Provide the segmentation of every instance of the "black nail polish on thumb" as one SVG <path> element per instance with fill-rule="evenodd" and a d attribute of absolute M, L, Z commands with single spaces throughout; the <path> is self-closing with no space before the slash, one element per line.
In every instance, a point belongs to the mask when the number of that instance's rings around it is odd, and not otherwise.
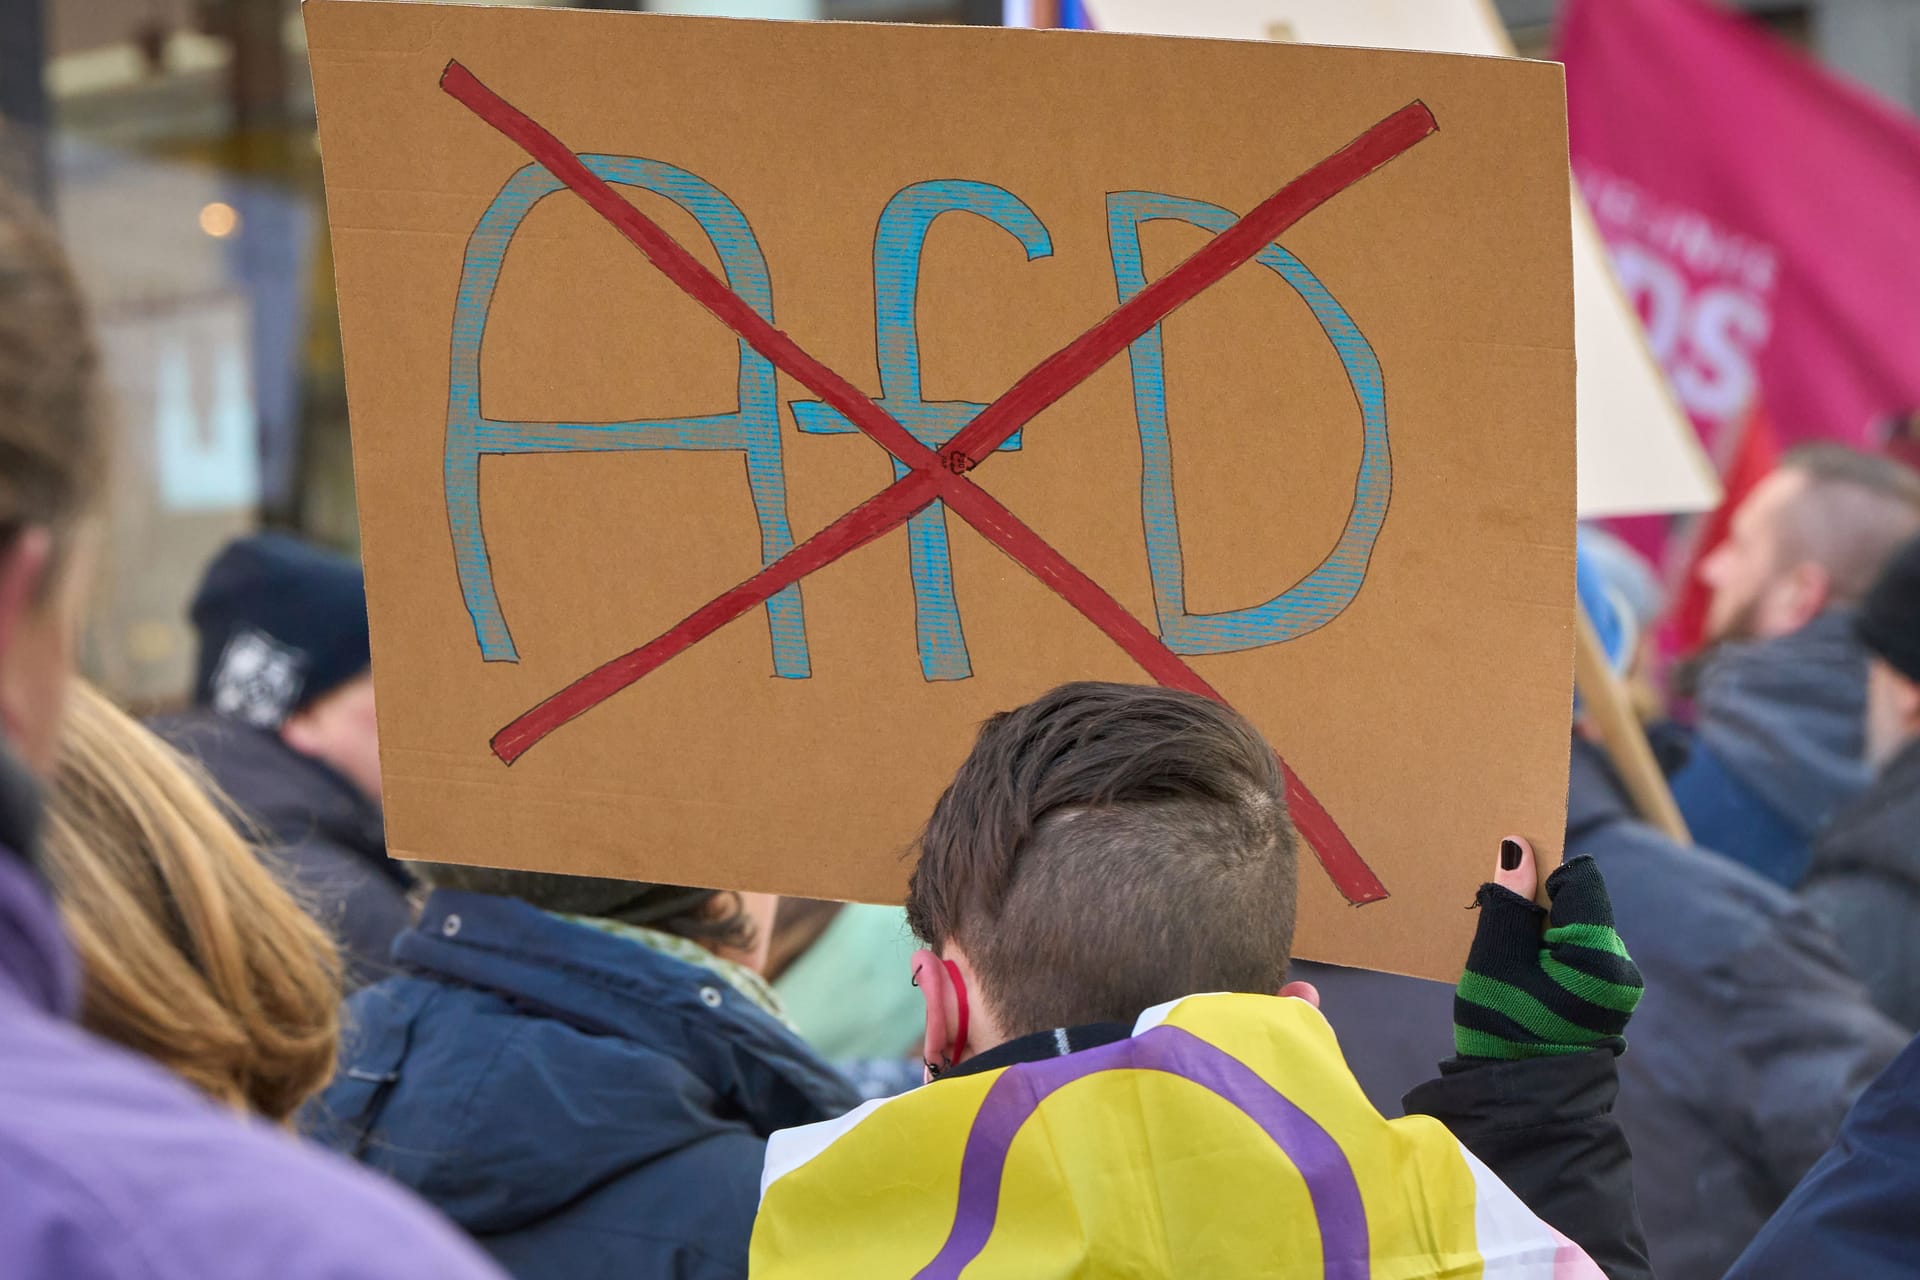
<path fill-rule="evenodd" d="M 1502 841 L 1500 855 L 1500 865 L 1503 870 L 1510 871 L 1518 869 L 1522 862 L 1524 854 L 1522 847 L 1517 841 L 1507 839 Z"/>

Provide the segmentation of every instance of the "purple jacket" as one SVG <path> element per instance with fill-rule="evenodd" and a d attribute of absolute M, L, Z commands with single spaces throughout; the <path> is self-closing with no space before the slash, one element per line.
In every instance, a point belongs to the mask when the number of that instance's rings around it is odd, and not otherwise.
<path fill-rule="evenodd" d="M 15 1280 L 499 1280 L 499 1272 L 454 1230 L 397 1187 L 273 1129 L 223 1113 L 160 1068 L 86 1034 L 64 1020 L 76 1002 L 77 976 L 51 904 L 34 876 L 8 846 L 0 845 L 0 1273 Z"/>

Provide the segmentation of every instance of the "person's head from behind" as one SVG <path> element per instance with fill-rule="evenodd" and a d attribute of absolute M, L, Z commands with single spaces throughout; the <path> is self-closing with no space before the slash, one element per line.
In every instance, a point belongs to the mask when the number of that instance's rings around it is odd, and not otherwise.
<path fill-rule="evenodd" d="M 189 609 L 199 642 L 194 702 L 227 718 L 279 735 L 292 749 L 326 764 L 378 801 L 381 783 L 364 580 L 357 563 L 282 534 L 266 533 L 241 537 L 223 549 L 210 565 Z"/>
<path fill-rule="evenodd" d="M 1310 987 L 1286 984 L 1295 918 L 1297 837 L 1286 810 L 1284 778 L 1275 754 L 1243 716 L 1211 700 L 1162 688 L 1075 682 L 989 720 L 926 824 L 908 895 L 909 924 L 930 950 L 915 958 L 915 976 L 928 1003 L 927 1061 L 935 1066 L 1034 1032 L 1101 1021 L 1131 1021 L 1149 1007 L 1201 991 L 1312 995 Z M 966 1043 L 960 1043 L 955 972 L 969 1007 Z"/>
<path fill-rule="evenodd" d="M 1725 540 L 1701 563 L 1701 576 L 1712 593 L 1705 625 L 1710 641 L 1764 640 L 1791 634 L 1831 607 L 1858 603 L 1894 549 L 1920 529 L 1920 475 L 1891 459 L 1824 442 L 1787 452 L 1778 467 L 1749 494 L 1736 511 Z"/>
<path fill-rule="evenodd" d="M 334 1067 L 340 987 L 335 947 L 234 830 L 206 781 L 183 758 L 89 687 L 78 683 L 59 745 L 42 858 L 44 869 L 83 967 L 82 1023 L 92 1031 L 160 1063 L 221 1102 L 282 1121 L 326 1083 Z"/>
<path fill-rule="evenodd" d="M 1920 742 L 1920 536 L 1905 544 L 1891 559 L 1863 602 L 1857 624 L 1858 634 L 1870 654 L 1866 731 L 1868 758 L 1876 767 L 1885 765 L 1911 743 Z"/>
<path fill-rule="evenodd" d="M 43 774 L 51 767 L 72 661 L 75 638 L 89 583 L 89 518 L 102 482 L 105 463 L 105 430 L 98 386 L 98 359 L 78 290 L 51 231 L 19 196 L 0 186 L 0 729 L 31 770 Z"/>
<path fill-rule="evenodd" d="M 648 928 L 696 943 L 715 954 L 759 972 L 765 970 L 778 901 L 776 895 L 713 890 L 613 879 L 418 861 L 407 863 L 417 879 L 426 886 L 516 899 L 549 913 Z"/>

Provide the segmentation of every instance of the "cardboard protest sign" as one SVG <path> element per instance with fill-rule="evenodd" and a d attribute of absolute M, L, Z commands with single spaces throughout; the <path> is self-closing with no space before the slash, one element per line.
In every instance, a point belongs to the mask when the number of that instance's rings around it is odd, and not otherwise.
<path fill-rule="evenodd" d="M 1224 698 L 1258 723 L 1289 766 L 1302 848 L 1300 954 L 1438 976 L 1456 973 L 1473 922 L 1462 910 L 1505 831 L 1527 832 L 1552 856 L 1563 822 L 1573 592 L 1573 334 L 1561 79 L 1550 64 L 1278 45 L 976 29 L 781 23 L 309 0 L 306 11 L 337 267 L 379 699 L 389 841 L 395 855 L 874 901 L 900 899 L 912 840 L 984 718 L 1069 679 L 1151 680 Z"/>
<path fill-rule="evenodd" d="M 1578 362 L 1579 513 L 1586 518 L 1711 510 L 1720 500 L 1719 478 L 1649 346 L 1633 306 L 1619 287 L 1585 202 L 1575 189 L 1573 264 Z M 1490 0 L 1211 0 L 1201 5 L 1172 0 L 1086 0 L 1090 15 L 1100 30 L 1207 37 L 1282 40 L 1508 57 L 1515 51 Z"/>

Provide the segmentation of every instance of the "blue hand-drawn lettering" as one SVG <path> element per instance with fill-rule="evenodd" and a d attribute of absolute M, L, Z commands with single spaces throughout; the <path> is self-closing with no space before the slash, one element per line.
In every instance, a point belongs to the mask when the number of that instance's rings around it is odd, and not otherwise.
<path fill-rule="evenodd" d="M 788 521 L 775 372 L 770 362 L 740 341 L 737 410 L 689 418 L 600 422 L 507 421 L 487 418 L 481 408 L 480 359 L 488 313 L 507 250 L 524 219 L 541 200 L 562 189 L 562 183 L 537 164 L 528 164 L 511 176 L 477 224 L 466 249 L 452 332 L 451 373 L 444 458 L 445 490 L 459 582 L 484 660 L 517 662 L 518 652 L 501 610 L 482 529 L 478 480 L 483 454 L 649 450 L 737 450 L 743 452 L 759 529 L 763 564 L 772 564 L 795 545 Z M 640 158 L 582 154 L 581 163 L 607 182 L 649 190 L 676 203 L 698 221 L 718 252 L 729 287 L 771 323 L 773 318 L 771 285 L 764 256 L 743 214 L 729 198 L 694 174 L 669 164 Z M 796 583 L 773 596 L 766 605 L 776 675 L 785 678 L 807 678 L 810 665 L 800 588 Z"/>
<path fill-rule="evenodd" d="M 877 401 L 920 442 L 938 451 L 987 406 L 969 401 L 926 402 L 923 398 L 916 310 L 922 253 L 931 224 L 944 212 L 974 212 L 1015 236 L 1030 260 L 1050 256 L 1052 249 L 1047 229 L 1028 206 L 1003 188 L 970 180 L 932 180 L 907 187 L 895 195 L 879 216 L 874 251 L 877 345 L 882 397 Z M 910 568 L 915 595 L 918 647 L 924 677 L 929 680 L 956 680 L 971 677 L 971 666 L 955 599 L 944 506 L 936 501 L 909 521 Z M 800 431 L 815 434 L 843 434 L 856 430 L 839 412 L 818 401 L 798 401 L 792 405 Z M 1022 440 L 1017 432 L 1000 448 L 1018 451 Z M 907 475 L 907 467 L 894 459 L 895 479 Z"/>
<path fill-rule="evenodd" d="M 1358 594 L 1388 506 L 1391 486 L 1391 465 L 1383 379 L 1377 356 L 1348 313 L 1306 266 L 1284 248 L 1272 243 L 1254 259 L 1283 278 L 1308 305 L 1341 359 L 1362 415 L 1363 445 L 1351 508 L 1343 533 L 1332 551 L 1305 577 L 1264 604 L 1231 611 L 1197 614 L 1186 611 L 1182 552 L 1174 492 L 1161 329 L 1157 325 L 1130 345 L 1135 407 L 1143 457 L 1142 506 L 1150 569 L 1162 638 L 1174 652 L 1190 655 L 1238 651 L 1283 642 L 1311 632 L 1337 617 Z M 1108 195 L 1109 235 L 1118 296 L 1123 304 L 1146 287 L 1138 227 L 1151 220 L 1176 219 L 1219 233 L 1233 225 L 1236 216 L 1214 204 L 1150 192 L 1128 191 Z"/>

